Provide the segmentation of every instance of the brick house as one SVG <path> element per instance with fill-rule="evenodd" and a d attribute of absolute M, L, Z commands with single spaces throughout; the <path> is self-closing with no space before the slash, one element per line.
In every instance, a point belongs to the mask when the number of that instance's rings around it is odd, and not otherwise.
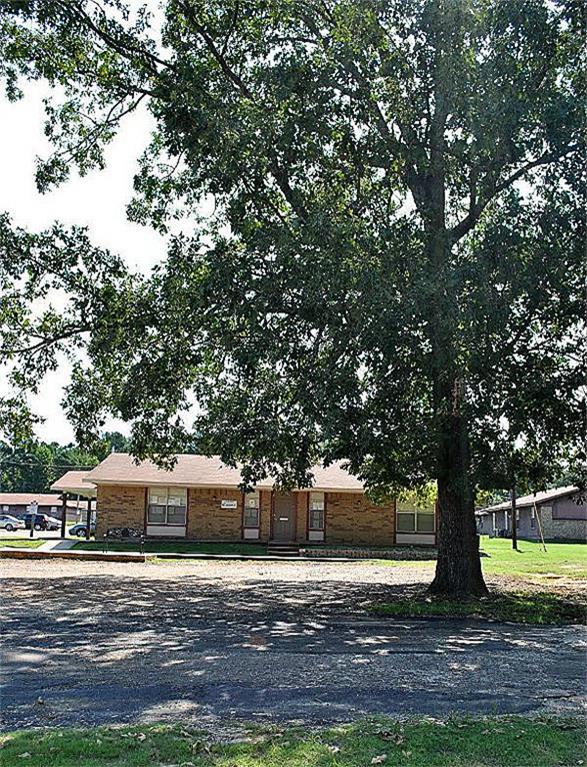
<path fill-rule="evenodd" d="M 28 512 L 31 503 L 37 502 L 37 513 L 46 514 L 61 520 L 63 505 L 61 494 L 37 493 L 0 493 L 0 514 L 7 514 L 22 519 Z M 68 500 L 66 506 L 66 522 L 76 522 L 87 509 L 87 503 L 83 501 Z"/>
<path fill-rule="evenodd" d="M 38 505 L 37 510 L 39 514 L 46 514 L 55 517 L 61 514 L 61 498 L 58 494 L 40 493 L 0 493 L 0 512 L 21 518 L 27 513 L 30 505 L 35 501 Z"/>
<path fill-rule="evenodd" d="M 344 469 L 341 462 L 313 469 L 314 482 L 313 487 L 284 492 L 275 489 L 271 480 L 262 481 L 252 492 L 242 493 L 240 471 L 223 464 L 219 458 L 194 455 L 178 455 L 174 468 L 168 472 L 147 461 L 136 463 L 130 454 L 113 453 L 84 477 L 97 488 L 97 537 L 103 537 L 107 530 L 115 528 L 132 528 L 144 532 L 147 537 L 169 537 L 203 541 L 262 541 L 370 545 L 419 544 L 434 545 L 436 541 L 436 515 L 434 509 L 422 510 L 392 502 L 377 506 L 366 496 L 362 482 Z"/>
<path fill-rule="evenodd" d="M 587 541 L 587 505 L 585 493 L 581 493 L 577 487 L 569 486 L 545 491 L 530 495 L 519 497 L 516 502 L 517 533 L 519 538 L 538 541 L 542 535 L 546 540 L 575 541 Z M 478 533 L 494 537 L 512 537 L 512 516 L 511 501 L 506 501 L 476 511 Z"/>

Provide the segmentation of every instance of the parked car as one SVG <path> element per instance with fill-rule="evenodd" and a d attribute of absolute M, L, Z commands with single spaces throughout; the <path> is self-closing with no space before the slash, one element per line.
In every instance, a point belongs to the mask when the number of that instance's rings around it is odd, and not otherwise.
<path fill-rule="evenodd" d="M 81 537 L 86 537 L 86 524 L 78 523 L 69 528 L 69 534 L 74 536 Z M 96 525 L 92 522 L 90 525 L 90 534 L 91 536 L 95 535 L 96 529 Z"/>
<path fill-rule="evenodd" d="M 23 521 L 11 515 L 2 515 L 0 518 L 0 529 L 3 529 L 9 532 L 19 529 L 23 529 L 25 526 Z"/>
<path fill-rule="evenodd" d="M 61 524 L 60 520 L 45 514 L 38 514 L 34 515 L 29 513 L 24 516 L 24 522 L 26 529 L 31 529 L 31 522 L 33 525 L 35 530 L 44 530 L 42 531 L 51 530 L 49 531 L 59 530 Z M 32 521 L 34 516 L 34 523 Z"/>

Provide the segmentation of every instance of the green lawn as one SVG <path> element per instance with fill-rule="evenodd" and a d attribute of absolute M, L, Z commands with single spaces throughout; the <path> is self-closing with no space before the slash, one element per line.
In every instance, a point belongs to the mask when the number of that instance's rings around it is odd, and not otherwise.
<path fill-rule="evenodd" d="M 487 575 L 494 575 L 526 576 L 531 575 L 556 577 L 564 577 L 572 579 L 587 579 L 587 545 L 580 543 L 546 543 L 547 552 L 544 551 L 539 543 L 519 540 L 518 551 L 512 550 L 511 539 L 497 539 L 482 535 L 480 545 L 483 571 Z M 434 567 L 436 563 L 433 559 L 418 561 L 414 561 L 413 564 Z M 393 565 L 407 563 L 401 561 L 377 560 L 381 563 Z"/>
<path fill-rule="evenodd" d="M 450 718 L 446 720 L 409 721 L 402 724 L 385 719 L 311 732 L 299 729 L 253 729 L 239 742 L 222 743 L 208 742 L 206 735 L 190 727 L 162 725 L 64 730 L 28 730 L 0 736 L 3 767 L 45 767 L 49 765 L 68 767 L 144 767 L 152 765 L 192 765 L 196 767 L 365 767 L 372 764 L 408 767 L 550 767 L 556 765 L 581 765 L 587 756 L 582 721 L 573 719 L 506 717 L 502 718 Z"/>
<path fill-rule="evenodd" d="M 587 578 L 587 545 L 579 543 L 546 543 L 546 553 L 538 542 L 518 541 L 518 552 L 512 549 L 511 540 L 492 538 L 482 536 L 480 546 L 482 553 L 486 555 L 482 559 L 483 570 L 486 574 L 509 575 L 554 575 L 580 579 Z"/>
<path fill-rule="evenodd" d="M 0 547 L 21 548 L 30 548 L 34 549 L 39 547 L 44 544 L 46 540 L 33 539 L 27 538 L 19 538 L 17 539 L 0 539 Z"/>
<path fill-rule="evenodd" d="M 375 605 L 372 609 L 377 614 L 401 617 L 422 617 L 437 616 L 458 618 L 477 617 L 501 621 L 534 624 L 587 624 L 587 611 L 583 605 L 549 592 L 521 592 L 492 593 L 489 597 L 477 600 L 451 600 L 428 597 L 423 595 L 398 599 L 392 602 Z"/>
<path fill-rule="evenodd" d="M 160 541 L 146 540 L 144 549 L 146 553 L 191 553 L 214 554 L 229 554 L 253 556 L 262 556 L 267 554 L 266 546 L 259 544 L 233 543 L 196 543 L 179 541 L 175 542 L 169 541 Z M 107 545 L 107 551 L 139 551 L 139 544 L 116 541 L 109 541 Z M 83 541 L 75 544 L 73 548 L 91 551 L 102 551 L 106 548 L 103 541 Z"/>
<path fill-rule="evenodd" d="M 519 541 L 518 551 L 513 550 L 509 539 L 494 539 L 484 536 L 481 540 L 482 566 L 485 575 L 510 576 L 542 581 L 544 589 L 539 591 L 524 589 L 520 580 L 520 590 L 492 593 L 489 597 L 478 600 L 449 600 L 429 597 L 425 594 L 412 595 L 374 606 L 373 611 L 382 614 L 399 617 L 443 616 L 448 617 L 479 617 L 496 620 L 538 624 L 587 623 L 587 612 L 584 605 L 576 595 L 569 594 L 568 588 L 557 590 L 557 584 L 560 579 L 579 580 L 587 578 L 587 545 L 572 543 L 547 543 L 546 553 L 538 543 Z M 425 563 L 432 569 L 436 562 L 429 560 Z"/>

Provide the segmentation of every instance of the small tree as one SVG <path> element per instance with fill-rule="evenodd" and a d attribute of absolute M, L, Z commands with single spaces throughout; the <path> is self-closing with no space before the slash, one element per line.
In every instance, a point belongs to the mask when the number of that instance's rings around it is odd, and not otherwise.
<path fill-rule="evenodd" d="M 134 421 L 134 453 L 164 457 L 190 437 L 177 415 L 195 399 L 200 407 L 196 430 L 201 451 L 219 450 L 227 461 L 243 460 L 248 482 L 275 471 L 284 483 L 306 484 L 311 463 L 344 458 L 372 489 L 389 492 L 437 479 L 440 514 L 438 562 L 433 592 L 484 594 L 472 501 L 480 457 L 488 452 L 500 421 L 503 392 L 525 423 L 536 423 L 539 409 L 551 416 L 549 397 L 555 389 L 569 427 L 565 442 L 578 441 L 577 393 L 583 273 L 581 9 L 571 1 L 403 0 L 248 0 L 167 0 L 162 30 L 153 31 L 143 10 L 133 18 L 121 1 L 48 0 L 4 6 L 3 64 L 10 95 L 16 95 L 19 75 L 48 79 L 68 94 L 59 108 L 49 107 L 48 133 L 58 149 L 39 169 L 37 182 L 42 190 L 64 179 L 76 163 L 81 172 L 103 163 L 103 148 L 125 116 L 145 100 L 158 124 L 135 179 L 136 197 L 128 208 L 132 218 L 166 231 L 175 217 L 187 212 L 191 233 L 171 240 L 168 258 L 128 308 L 115 304 L 106 323 L 95 325 L 89 348 L 94 374 L 77 369 L 67 402 L 72 416 L 85 428 L 94 427 L 105 410 Z M 214 198 L 214 213 L 198 219 L 201 201 Z"/>

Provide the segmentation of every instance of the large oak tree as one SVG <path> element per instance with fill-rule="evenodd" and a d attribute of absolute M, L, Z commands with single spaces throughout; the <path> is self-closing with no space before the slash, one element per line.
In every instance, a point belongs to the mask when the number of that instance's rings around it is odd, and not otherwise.
<path fill-rule="evenodd" d="M 197 402 L 197 448 L 245 462 L 248 481 L 272 472 L 285 484 L 305 484 L 313 461 L 345 458 L 376 493 L 393 492 L 437 479 L 440 513 L 439 560 L 432 590 L 439 593 L 484 593 L 474 525 L 473 491 L 506 446 L 540 466 L 556 462 L 563 451 L 580 453 L 583 309 L 583 81 L 581 69 L 582 8 L 571 0 L 166 0 L 163 18 L 130 12 L 121 0 L 24 0 L 3 4 L 2 55 L 9 96 L 18 97 L 19 77 L 45 78 L 64 95 L 58 105 L 49 105 L 47 131 L 57 151 L 39 166 L 37 181 L 42 190 L 66 179 L 73 165 L 83 172 L 104 162 L 103 150 L 124 118 L 144 101 L 156 119 L 156 129 L 142 158 L 128 215 L 166 232 L 184 215 L 183 234 L 171 237 L 168 256 L 150 280 L 138 281 L 128 301 L 118 301 L 92 325 L 88 345 L 93 375 L 77 366 L 67 405 L 80 427 L 97 429 L 107 411 L 133 421 L 134 453 L 164 457 L 191 438 L 178 414 Z"/>

